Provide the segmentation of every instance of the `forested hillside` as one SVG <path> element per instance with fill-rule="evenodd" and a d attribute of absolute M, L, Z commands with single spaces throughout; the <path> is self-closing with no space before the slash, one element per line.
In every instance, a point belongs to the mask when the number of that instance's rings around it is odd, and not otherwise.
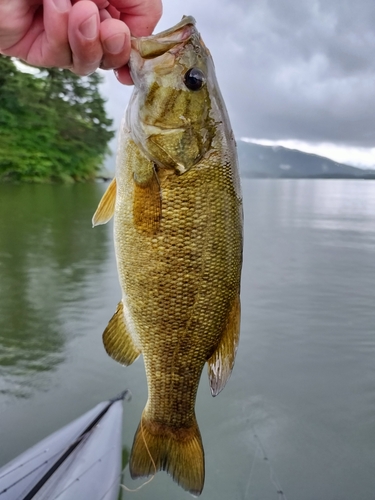
<path fill-rule="evenodd" d="M 104 101 L 99 92 L 100 76 L 96 73 L 86 77 L 78 77 L 69 71 L 52 68 L 39 70 L 35 75 L 20 71 L 11 59 L 0 55 L 0 181 L 53 182 L 68 182 L 89 180 L 95 176 L 102 163 L 109 140 L 113 137 L 112 120 L 107 118 L 104 107 Z"/>

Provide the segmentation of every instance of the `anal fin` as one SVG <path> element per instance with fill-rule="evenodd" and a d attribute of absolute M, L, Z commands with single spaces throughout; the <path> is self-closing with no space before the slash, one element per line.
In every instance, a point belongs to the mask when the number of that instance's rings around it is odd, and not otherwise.
<path fill-rule="evenodd" d="M 103 340 L 104 346 L 108 354 L 115 360 L 124 365 L 130 365 L 137 359 L 141 352 L 134 343 L 133 339 L 127 330 L 123 313 L 123 304 L 120 300 L 116 311 L 109 323 L 103 334 Z"/>
<path fill-rule="evenodd" d="M 93 227 L 98 225 L 105 224 L 111 219 L 114 213 L 115 208 L 116 196 L 116 191 L 117 187 L 116 182 L 116 178 L 114 178 L 109 185 L 103 196 L 100 201 L 96 211 L 95 212 L 92 219 L 92 223 Z"/>
<path fill-rule="evenodd" d="M 208 360 L 208 372 L 209 380 L 212 396 L 218 395 L 225 386 L 231 374 L 234 364 L 237 349 L 239 341 L 240 323 L 240 297 L 238 293 L 233 300 L 229 311 L 223 333 L 219 343 L 215 351 Z"/>

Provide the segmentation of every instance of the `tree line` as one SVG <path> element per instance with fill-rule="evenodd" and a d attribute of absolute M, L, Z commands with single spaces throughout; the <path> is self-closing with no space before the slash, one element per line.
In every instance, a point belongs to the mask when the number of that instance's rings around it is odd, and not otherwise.
<path fill-rule="evenodd" d="M 99 92 L 100 74 L 94 73 L 86 77 L 80 77 L 67 70 L 52 68 L 37 70 L 35 74 L 20 71 L 13 60 L 0 54 L 0 181 L 51 182 L 68 182 L 89 180 L 95 177 L 108 150 L 108 143 L 113 136 L 112 121 L 106 115 L 104 101 Z"/>

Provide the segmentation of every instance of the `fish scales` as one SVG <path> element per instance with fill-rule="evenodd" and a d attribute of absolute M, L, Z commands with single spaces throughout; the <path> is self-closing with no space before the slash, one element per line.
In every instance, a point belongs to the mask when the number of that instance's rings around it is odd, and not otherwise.
<path fill-rule="evenodd" d="M 192 18 L 184 18 L 177 26 L 161 34 L 134 41 L 131 62 L 131 68 L 135 89 L 121 134 L 116 173 L 116 190 L 112 184 L 94 216 L 94 224 L 106 222 L 114 212 L 114 228 L 116 256 L 123 297 L 103 336 L 107 352 L 116 360 L 127 365 L 143 353 L 148 386 L 148 400 L 135 436 L 130 461 L 131 477 L 147 476 L 160 469 L 166 470 L 185 489 L 196 495 L 202 491 L 204 479 L 204 452 L 195 415 L 195 400 L 202 369 L 207 362 L 212 395 L 218 394 L 225 384 L 232 370 L 238 342 L 240 307 L 239 295 L 242 254 L 242 205 L 238 174 L 235 144 L 224 105 L 214 75 L 209 54 L 197 32 Z M 197 67 L 206 79 L 198 89 L 188 90 L 186 81 L 190 66 Z M 162 49 L 158 43 L 165 44 L 168 40 L 168 50 Z M 142 58 L 142 50 L 147 52 L 147 59 Z M 157 54 L 152 62 L 152 50 Z M 185 86 L 179 83 L 185 76 Z"/>
<path fill-rule="evenodd" d="M 216 161 L 223 169 L 221 157 L 209 158 L 209 164 L 202 161 L 182 176 L 162 181 L 162 218 L 158 234 L 151 238 L 147 233 L 141 235 L 133 223 L 132 210 L 133 188 L 131 163 L 126 163 L 125 179 L 118 178 L 118 189 L 127 191 L 122 197 L 119 191 L 115 229 L 119 236 L 116 242 L 116 253 L 128 256 L 126 261 L 119 261 L 119 268 L 127 309 L 133 319 L 135 330 L 144 332 L 139 343 L 144 357 L 150 393 L 147 414 L 152 420 L 190 425 L 194 410 L 195 396 L 202 368 L 220 339 L 230 304 L 228 293 L 233 297 L 237 293 L 238 277 L 239 242 L 232 244 L 238 237 L 232 221 L 240 216 L 231 181 L 231 166 L 228 165 L 226 174 L 212 168 L 212 161 Z M 177 400 L 181 407 L 181 412 L 170 411 Z M 133 142 L 128 144 L 129 149 L 136 147 Z M 204 344 L 198 341 L 202 336 L 206 339 Z M 126 158 L 135 157 L 127 151 Z M 134 274 L 135 268 L 143 271 Z"/>

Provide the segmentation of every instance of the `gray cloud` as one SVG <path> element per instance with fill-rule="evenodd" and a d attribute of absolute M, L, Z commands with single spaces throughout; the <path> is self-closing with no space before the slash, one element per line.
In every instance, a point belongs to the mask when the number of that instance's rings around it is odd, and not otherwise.
<path fill-rule="evenodd" d="M 156 30 L 168 28 L 178 21 L 183 14 L 192 14 L 197 20 L 197 25 L 213 55 L 220 85 L 230 114 L 235 135 L 275 140 L 293 139 L 311 142 L 329 142 L 351 146 L 375 147 L 375 5 L 373 0 L 359 0 L 355 3 L 350 0 L 230 0 L 187 0 L 180 2 L 164 0 L 164 17 Z M 108 105 L 117 122 L 128 100 L 128 91 L 107 76 L 105 93 L 111 98 Z"/>

